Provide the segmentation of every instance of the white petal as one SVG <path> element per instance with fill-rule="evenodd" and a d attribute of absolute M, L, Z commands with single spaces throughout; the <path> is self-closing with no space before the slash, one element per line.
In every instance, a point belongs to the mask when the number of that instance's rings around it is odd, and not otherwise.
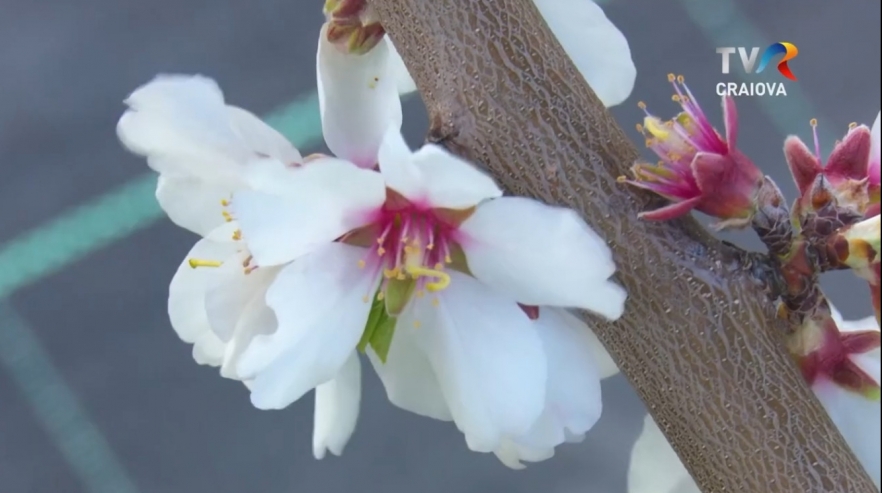
<path fill-rule="evenodd" d="M 277 265 L 290 261 L 367 223 L 372 213 L 385 202 L 385 187 L 379 173 L 358 168 L 345 161 L 334 159 L 326 159 L 303 167 L 285 176 L 278 176 L 279 181 L 287 190 L 285 196 L 251 191 L 243 191 L 235 194 L 232 203 L 233 213 L 240 226 L 244 240 L 258 265 Z"/>
<path fill-rule="evenodd" d="M 361 365 L 357 353 L 354 351 L 334 379 L 317 387 L 315 395 L 314 425 L 313 438 L 313 453 L 316 459 L 322 459 L 328 450 L 335 455 L 340 456 L 354 431 L 358 419 L 361 393 Z"/>
<path fill-rule="evenodd" d="M 239 374 L 250 380 L 252 404 L 261 409 L 280 409 L 299 399 L 304 393 L 334 378 L 354 350 L 362 335 L 371 304 L 366 301 L 376 290 L 376 279 L 357 267 L 357 261 L 366 253 L 363 249 L 339 243 L 329 243 L 280 270 L 266 297 L 267 304 L 275 311 L 279 324 L 275 334 L 256 336 L 239 360 Z"/>
<path fill-rule="evenodd" d="M 189 258 L 224 261 L 236 257 L 236 246 L 231 243 L 220 243 L 201 239 L 190 251 L 177 270 L 169 287 L 168 312 L 172 327 L 183 341 L 194 344 L 194 356 L 200 364 L 218 365 L 222 360 L 224 349 L 223 343 L 212 331 L 206 314 L 204 301 L 208 282 L 212 279 L 211 268 L 192 268 L 188 262 Z"/>
<path fill-rule="evenodd" d="M 279 270 L 272 267 L 264 267 L 258 268 L 246 274 L 243 265 L 248 256 L 246 252 L 241 252 L 233 259 L 224 263 L 221 267 L 211 270 L 211 275 L 205 295 L 205 307 L 208 318 L 213 331 L 221 340 L 228 342 L 233 338 L 235 330 L 244 312 L 256 296 L 265 292 Z"/>
<path fill-rule="evenodd" d="M 451 271 L 451 285 L 439 294 L 439 306 L 435 307 L 424 298 L 403 313 L 396 330 L 412 330 L 416 340 L 431 362 L 458 428 L 464 432 L 469 449 L 481 452 L 490 452 L 498 448 L 504 435 L 521 435 L 527 432 L 542 412 L 544 404 L 547 364 L 541 341 L 532 323 L 513 301 L 500 296 L 469 276 Z M 414 321 L 422 322 L 420 328 L 414 328 Z"/>
<path fill-rule="evenodd" d="M 535 448 L 523 445 L 511 440 L 505 439 L 502 443 L 501 447 L 493 452 L 504 465 L 512 469 L 518 470 L 526 468 L 521 461 L 530 462 L 540 462 L 552 458 L 555 452 L 553 448 Z"/>
<path fill-rule="evenodd" d="M 126 100 L 129 110 L 124 113 L 117 125 L 117 134 L 124 145 L 131 151 L 145 156 L 162 157 L 165 165 L 173 165 L 178 172 L 218 180 L 235 180 L 236 163 L 254 156 L 252 152 L 231 125 L 222 92 L 211 79 L 199 76 L 165 75 L 157 78 L 133 92 Z M 151 167 L 156 161 L 150 160 Z"/>
<path fill-rule="evenodd" d="M 880 488 L 880 476 L 882 476 L 882 467 L 880 453 L 882 449 L 880 422 L 882 422 L 882 407 L 879 400 L 870 400 L 856 393 L 844 389 L 828 381 L 816 383 L 812 387 L 819 400 L 837 426 L 840 432 L 870 476 L 877 488 Z M 879 361 L 877 357 L 874 370 L 869 368 L 877 379 L 879 374 Z"/>
<path fill-rule="evenodd" d="M 461 243 L 470 269 L 478 279 L 523 304 L 538 306 L 545 305 L 584 308 L 610 319 L 617 319 L 623 313 L 626 296 L 624 289 L 609 280 L 615 269 L 611 251 L 603 240 L 572 210 L 548 206 L 533 200 L 517 197 L 504 197 L 481 204 L 459 229 L 464 235 Z"/>
<path fill-rule="evenodd" d="M 257 154 L 269 157 L 288 165 L 302 162 L 302 157 L 298 150 L 281 134 L 255 115 L 241 108 L 233 106 L 227 106 L 228 115 L 234 129 L 246 145 Z"/>
<path fill-rule="evenodd" d="M 548 386 L 546 392 L 546 406 L 553 420 L 551 424 L 561 428 L 565 427 L 574 434 L 584 434 L 600 419 L 602 409 L 600 380 L 594 359 L 597 341 L 589 328 L 564 310 L 543 308 L 540 312 L 539 319 L 535 321 L 548 361 Z M 551 446 L 564 442 L 562 430 L 559 440 L 555 439 Z"/>
<path fill-rule="evenodd" d="M 401 129 L 402 112 L 397 79 L 390 72 L 389 65 L 390 51 L 385 37 L 365 55 L 344 54 L 326 39 L 327 23 L 321 29 L 317 58 L 317 81 L 323 133 L 328 148 L 337 156 L 349 160 L 362 167 L 371 168 L 376 164 L 381 139 L 387 128 Z"/>
<path fill-rule="evenodd" d="M 414 164 L 412 159 L 413 154 L 399 130 L 390 127 L 385 133 L 382 140 L 378 158 L 379 168 L 387 187 L 412 200 L 424 200 L 427 194 L 424 179 L 418 168 Z"/>
<path fill-rule="evenodd" d="M 409 73 L 403 60 L 392 42 L 388 37 L 386 37 L 389 51 L 388 71 L 397 82 L 398 91 L 400 95 L 405 95 L 417 90 L 416 85 Z"/>
<path fill-rule="evenodd" d="M 238 370 L 238 365 L 240 357 L 256 336 L 271 334 L 276 330 L 278 323 L 274 312 L 266 304 L 265 297 L 268 286 L 264 286 L 255 295 L 242 311 L 230 341 L 226 343 L 225 351 L 220 373 L 222 377 L 238 380 L 242 380 Z M 275 268 L 262 268 L 269 271 Z"/>
<path fill-rule="evenodd" d="M 629 45 L 624 35 L 606 16 L 600 6 L 589 0 L 533 0 L 551 30 L 583 76 L 603 104 L 608 107 L 620 104 L 631 94 L 636 77 L 636 68 L 631 57 Z"/>
<path fill-rule="evenodd" d="M 159 175 L 156 193 L 157 201 L 173 222 L 178 225 L 202 236 L 206 236 L 213 230 L 224 223 L 222 200 L 229 199 L 232 191 L 225 187 L 208 182 L 190 175 L 175 175 L 167 173 L 163 173 Z"/>
<path fill-rule="evenodd" d="M 870 158 L 878 161 L 882 152 L 882 129 L 880 129 L 880 117 L 882 113 L 878 113 L 871 129 L 871 149 Z"/>
<path fill-rule="evenodd" d="M 593 363 L 601 379 L 605 379 L 613 376 L 619 373 L 619 369 L 608 352 L 592 330 L 577 316 L 566 310 L 550 308 L 545 308 L 539 311 L 542 318 L 544 311 L 553 311 L 555 315 L 559 318 L 559 321 L 569 326 L 570 330 L 577 331 L 583 339 L 583 343 L 588 345 L 592 354 Z"/>
<path fill-rule="evenodd" d="M 702 493 L 659 428 L 649 414 L 645 416 L 643 426 L 643 430 L 635 444 L 631 454 L 630 465 L 627 479 L 628 487 L 628 493 Z"/>
<path fill-rule="evenodd" d="M 374 368 L 381 380 L 391 403 L 410 412 L 435 419 L 447 421 L 452 420 L 451 413 L 440 387 L 438 379 L 425 354 L 415 342 L 413 331 L 401 325 L 402 329 L 396 329 L 385 363 L 381 361 L 374 351 L 369 346 L 366 352 Z"/>
<path fill-rule="evenodd" d="M 471 164 L 453 155 L 439 146 L 432 144 L 427 144 L 413 154 L 412 162 L 420 172 L 427 187 L 427 201 L 434 208 L 465 209 L 476 205 L 484 200 L 502 196 L 502 191 L 490 176 L 479 170 Z"/>
<path fill-rule="evenodd" d="M 415 152 L 411 152 L 400 132 L 391 128 L 384 137 L 379 156 L 379 166 L 387 186 L 399 193 L 412 202 L 435 208 L 464 209 L 474 206 L 485 199 L 498 197 L 503 194 L 491 177 L 467 162 L 449 153 L 437 145 L 427 144 Z"/>

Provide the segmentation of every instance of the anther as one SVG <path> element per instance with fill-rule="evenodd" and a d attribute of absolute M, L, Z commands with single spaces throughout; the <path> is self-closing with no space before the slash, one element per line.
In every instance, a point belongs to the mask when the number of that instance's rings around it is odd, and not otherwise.
<path fill-rule="evenodd" d="M 242 236 L 241 230 L 237 230 L 232 233 L 232 238 L 234 241 L 238 241 L 241 240 Z"/>
<path fill-rule="evenodd" d="M 681 102 L 681 100 L 680 96 L 676 95 L 672 95 L 672 101 L 677 102 Z"/>
<path fill-rule="evenodd" d="M 447 254 L 444 259 L 445 263 L 452 263 L 452 260 L 449 254 Z"/>
<path fill-rule="evenodd" d="M 685 81 L 685 79 L 683 75 L 678 75 L 677 78 L 677 82 L 681 84 L 683 84 Z"/>
<path fill-rule="evenodd" d="M 365 294 L 362 298 L 363 302 L 365 303 L 369 302 L 369 297 L 366 295 Z"/>
<path fill-rule="evenodd" d="M 646 109 L 646 105 L 643 101 L 639 101 L 637 104 L 638 108 L 644 110 Z"/>
<path fill-rule="evenodd" d="M 379 247 L 377 251 L 377 254 L 380 256 L 384 255 L 386 252 L 385 248 L 381 247 Z"/>
<path fill-rule="evenodd" d="M 258 268 L 258 266 L 249 266 L 244 269 L 244 274 L 247 275 L 249 274 Z"/>
<path fill-rule="evenodd" d="M 191 268 L 206 267 L 210 267 L 214 268 L 219 267 L 224 263 L 219 261 L 190 258 L 188 262 Z"/>
<path fill-rule="evenodd" d="M 856 122 L 852 122 L 848 125 L 848 129 L 851 130 L 852 130 L 857 127 L 857 123 Z"/>
<path fill-rule="evenodd" d="M 242 263 L 243 268 L 244 267 L 248 267 L 252 260 L 253 260 L 253 256 L 249 255 Z"/>
<path fill-rule="evenodd" d="M 674 82 L 676 79 L 676 78 L 675 74 L 671 73 L 670 72 L 667 76 L 668 81 L 670 82 Z"/>
<path fill-rule="evenodd" d="M 362 269 L 365 268 L 366 264 L 366 263 L 363 259 L 359 259 L 357 263 L 358 267 Z"/>
<path fill-rule="evenodd" d="M 810 125 L 813 127 L 815 127 L 818 125 L 818 121 L 816 118 L 812 118 L 810 121 Z"/>
<path fill-rule="evenodd" d="M 413 326 L 415 329 L 419 329 L 421 326 L 421 322 L 418 320 L 414 320 L 413 322 Z"/>
<path fill-rule="evenodd" d="M 384 300 L 385 298 L 385 294 L 383 291 L 379 291 L 377 295 L 377 300 L 380 301 Z"/>

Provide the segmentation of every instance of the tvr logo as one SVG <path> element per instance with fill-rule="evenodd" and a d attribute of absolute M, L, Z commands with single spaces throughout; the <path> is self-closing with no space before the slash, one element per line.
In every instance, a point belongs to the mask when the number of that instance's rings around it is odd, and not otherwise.
<path fill-rule="evenodd" d="M 794 44 L 787 42 L 779 42 L 771 45 L 765 49 L 759 61 L 759 65 L 756 69 L 755 73 L 762 73 L 772 60 L 779 55 L 783 55 L 777 66 L 779 72 L 788 79 L 795 81 L 797 80 L 789 68 L 788 62 L 798 55 L 798 49 Z M 741 61 L 742 67 L 745 73 L 754 73 L 754 67 L 756 64 L 760 49 L 759 47 L 755 47 L 751 48 L 749 54 L 745 47 L 717 47 L 716 52 L 722 56 L 722 74 L 730 74 L 730 56 L 737 52 Z"/>

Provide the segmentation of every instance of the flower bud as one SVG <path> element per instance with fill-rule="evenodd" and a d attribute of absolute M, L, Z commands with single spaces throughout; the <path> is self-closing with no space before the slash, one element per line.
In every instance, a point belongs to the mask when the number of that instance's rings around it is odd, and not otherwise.
<path fill-rule="evenodd" d="M 864 214 L 871 205 L 870 176 L 871 132 L 865 125 L 852 125 L 844 138 L 836 143 L 825 165 L 821 165 L 820 148 L 817 136 L 817 120 L 812 120 L 815 148 L 813 153 L 797 136 L 789 136 L 785 141 L 784 154 L 800 194 L 799 207 L 804 211 L 809 212 L 831 205 Z M 876 185 L 876 201 L 878 204 L 878 185 Z"/>

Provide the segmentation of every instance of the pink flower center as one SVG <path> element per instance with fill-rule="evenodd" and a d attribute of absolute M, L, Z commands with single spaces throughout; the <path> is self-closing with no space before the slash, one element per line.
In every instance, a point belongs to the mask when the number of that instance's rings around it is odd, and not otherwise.
<path fill-rule="evenodd" d="M 358 262 L 359 268 L 366 269 L 381 280 L 376 295 L 378 300 L 386 300 L 387 310 L 392 314 L 398 314 L 413 294 L 420 299 L 428 293 L 441 291 L 449 286 L 451 279 L 446 269 L 465 270 L 464 262 L 457 261 L 459 248 L 456 241 L 458 226 L 472 211 L 452 211 L 434 208 L 410 202 L 394 192 L 388 190 L 386 203 L 371 215 L 370 224 L 343 237 L 342 242 L 367 247 L 369 252 Z M 374 296 L 371 292 L 364 297 L 366 301 Z"/>

